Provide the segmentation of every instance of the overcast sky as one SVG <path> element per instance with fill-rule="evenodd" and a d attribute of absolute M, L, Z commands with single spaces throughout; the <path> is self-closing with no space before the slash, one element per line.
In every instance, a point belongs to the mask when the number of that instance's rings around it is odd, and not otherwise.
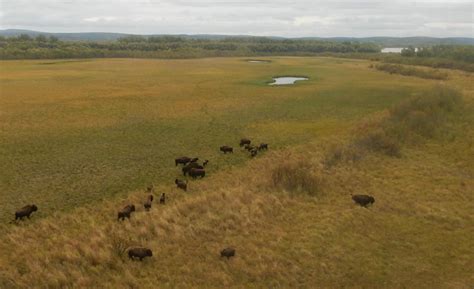
<path fill-rule="evenodd" d="M 473 37 L 473 13 L 474 1 L 458 0 L 435 1 L 431 0 L 416 1 L 412 0 L 369 0 L 365 1 L 347 0 L 338 1 L 296 0 L 291 1 L 273 0 L 221 0 L 217 1 L 203 0 L 0 0 L 0 28 L 28 29 L 51 32 L 118 32 L 142 34 L 239 34 L 296 37 L 309 36 L 329 37 L 334 36 L 400 36 Z"/>

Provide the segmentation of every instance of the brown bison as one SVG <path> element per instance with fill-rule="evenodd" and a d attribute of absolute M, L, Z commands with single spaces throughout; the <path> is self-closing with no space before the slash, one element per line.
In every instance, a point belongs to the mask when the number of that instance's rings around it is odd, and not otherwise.
<path fill-rule="evenodd" d="M 206 170 L 197 168 L 193 168 L 189 171 L 189 175 L 194 179 L 197 179 L 195 178 L 199 177 L 203 178 L 205 175 L 205 171 Z"/>
<path fill-rule="evenodd" d="M 179 157 L 181 158 L 176 158 L 175 161 L 175 166 L 179 165 L 177 164 L 181 164 L 185 165 L 191 161 L 191 158 L 187 157 Z"/>
<path fill-rule="evenodd" d="M 15 213 L 15 220 L 19 220 L 18 219 L 22 220 L 25 216 L 29 219 L 31 214 L 34 212 L 35 212 L 39 209 L 38 208 L 36 205 L 32 204 L 33 205 L 28 205 L 23 207 L 17 211 Z"/>
<path fill-rule="evenodd" d="M 177 188 L 179 188 L 185 191 L 187 191 L 187 182 L 186 182 L 183 180 L 175 179 L 175 183 L 177 186 Z"/>
<path fill-rule="evenodd" d="M 264 143 L 262 143 L 258 146 L 258 150 L 268 150 L 268 144 Z"/>
<path fill-rule="evenodd" d="M 141 262 L 145 257 L 152 257 L 153 255 L 151 250 L 147 248 L 139 247 L 135 247 L 137 248 L 132 248 L 128 250 L 128 255 L 130 259 L 134 260 L 134 258 L 138 258 Z"/>
<path fill-rule="evenodd" d="M 194 163 L 198 161 L 200 159 L 197 157 L 193 158 L 190 160 L 190 163 Z"/>
<path fill-rule="evenodd" d="M 254 149 L 253 149 L 250 151 L 251 157 L 255 157 L 257 155 L 258 151 L 255 147 Z"/>
<path fill-rule="evenodd" d="M 131 213 L 135 211 L 135 207 L 132 203 L 132 205 L 128 205 L 124 207 L 121 211 L 118 212 L 118 220 L 122 220 L 122 222 L 126 218 L 130 219 L 130 217 Z"/>
<path fill-rule="evenodd" d="M 367 195 L 352 195 L 352 198 L 355 203 L 363 207 L 367 207 L 367 205 L 372 204 L 376 201 L 375 200 L 374 197 Z"/>
<path fill-rule="evenodd" d="M 182 168 L 183 175 L 186 176 L 187 174 L 192 168 L 203 169 L 204 167 L 195 162 L 194 163 L 190 163 Z"/>
<path fill-rule="evenodd" d="M 252 145 L 247 144 L 244 146 L 244 150 L 245 149 L 250 152 L 251 150 L 256 149 L 258 148 Z"/>
<path fill-rule="evenodd" d="M 251 141 L 252 140 L 244 138 L 240 140 L 239 146 L 241 147 L 245 145 L 250 145 Z"/>
<path fill-rule="evenodd" d="M 209 160 L 205 160 L 203 163 L 204 168 L 209 162 Z"/>
<path fill-rule="evenodd" d="M 235 256 L 235 249 L 234 249 L 230 247 L 223 249 L 220 254 L 221 254 L 221 257 L 227 257 L 227 259 L 231 258 L 231 257 Z"/>
<path fill-rule="evenodd" d="M 161 205 L 162 204 L 165 204 L 166 199 L 165 194 L 166 193 L 162 193 L 162 194 L 159 201 Z"/>
<path fill-rule="evenodd" d="M 144 203 L 144 207 L 146 211 L 149 211 L 150 207 L 151 209 L 153 198 L 154 198 L 153 195 L 149 195 L 147 198 L 146 202 Z"/>
<path fill-rule="evenodd" d="M 220 152 L 221 151 L 225 154 L 229 152 L 229 153 L 233 153 L 233 148 L 229 146 L 221 146 L 220 148 Z"/>

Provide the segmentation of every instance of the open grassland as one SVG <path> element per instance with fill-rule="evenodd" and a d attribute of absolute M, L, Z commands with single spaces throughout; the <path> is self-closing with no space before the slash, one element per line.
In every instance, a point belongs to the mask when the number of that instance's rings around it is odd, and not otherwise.
<path fill-rule="evenodd" d="M 473 221 L 474 201 L 474 86 L 472 76 L 452 71 L 444 84 L 461 91 L 462 99 L 451 96 L 452 91 L 442 86 L 433 87 L 437 82 L 379 72 L 369 68 L 368 62 L 322 58 L 271 58 L 271 63 L 251 64 L 235 59 L 176 60 L 102 60 L 41 66 L 40 62 L 2 62 L 1 93 L 2 219 L 5 223 L 12 218 L 11 213 L 24 203 L 37 202 L 41 212 L 20 225 L 0 225 L 0 288 L 454 288 L 471 288 L 474 283 Z M 172 181 L 178 174 L 172 159 L 182 154 L 197 155 L 210 159 L 209 177 L 191 183 L 187 194 L 172 187 Z M 269 142 L 271 150 L 251 160 L 242 152 L 225 156 L 219 155 L 217 148 L 226 142 L 235 146 L 241 136 Z M 156 183 L 156 194 L 167 192 L 170 201 L 164 206 L 155 205 L 150 212 L 143 212 L 144 186 L 151 182 Z M 266 87 L 272 75 L 307 75 L 311 79 L 291 87 Z M 140 263 L 127 260 L 123 249 L 137 244 L 152 248 L 155 256 Z M 375 195 L 376 203 L 368 209 L 355 206 L 350 197 L 351 192 Z M 131 220 L 120 223 L 115 220 L 117 209 L 129 202 L 139 205 Z M 219 251 L 226 246 L 236 247 L 237 256 L 228 261 L 219 258 Z M 395 142 L 398 146 L 398 155 L 386 149 Z M 331 161 L 337 153 L 339 146 L 343 149 L 337 162 Z M 426 120 L 435 120 L 436 127 L 426 126 Z"/>
<path fill-rule="evenodd" d="M 184 155 L 197 156 L 211 161 L 210 173 L 241 163 L 248 159 L 248 154 L 238 153 L 231 157 L 219 155 L 218 147 L 225 144 L 236 146 L 240 137 L 249 137 L 255 140 L 270 143 L 272 149 L 277 149 L 329 135 L 344 133 L 352 122 L 419 92 L 435 82 L 394 76 L 370 70 L 366 62 L 325 58 L 272 58 L 270 63 L 249 63 L 237 58 L 223 59 L 177 60 L 141 60 L 21 61 L 2 62 L 0 78 L 0 119 L 1 133 L 0 152 L 1 190 L 0 217 L 3 222 L 11 218 L 11 213 L 24 203 L 36 202 L 42 209 L 38 217 L 46 216 L 57 210 L 65 210 L 126 193 L 131 190 L 143 188 L 151 182 L 169 184 L 179 175 L 173 161 L 175 157 Z M 291 87 L 271 87 L 266 85 L 273 75 L 307 75 L 311 79 Z"/>

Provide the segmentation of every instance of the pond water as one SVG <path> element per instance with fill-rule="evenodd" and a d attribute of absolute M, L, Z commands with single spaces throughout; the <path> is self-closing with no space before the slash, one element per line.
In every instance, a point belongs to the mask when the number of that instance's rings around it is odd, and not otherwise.
<path fill-rule="evenodd" d="M 272 79 L 275 81 L 269 84 L 270 85 L 288 85 L 293 84 L 297 81 L 307 80 L 310 78 L 302 77 L 276 77 Z"/>

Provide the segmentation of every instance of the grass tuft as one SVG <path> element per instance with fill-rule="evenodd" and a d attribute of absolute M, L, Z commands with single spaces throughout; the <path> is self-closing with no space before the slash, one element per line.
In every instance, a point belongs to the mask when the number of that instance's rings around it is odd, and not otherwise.
<path fill-rule="evenodd" d="M 274 188 L 284 190 L 293 193 L 304 193 L 310 196 L 321 196 L 324 188 L 324 176 L 321 168 L 317 167 L 309 160 L 302 157 L 293 157 L 275 165 L 271 172 L 271 183 Z"/>

